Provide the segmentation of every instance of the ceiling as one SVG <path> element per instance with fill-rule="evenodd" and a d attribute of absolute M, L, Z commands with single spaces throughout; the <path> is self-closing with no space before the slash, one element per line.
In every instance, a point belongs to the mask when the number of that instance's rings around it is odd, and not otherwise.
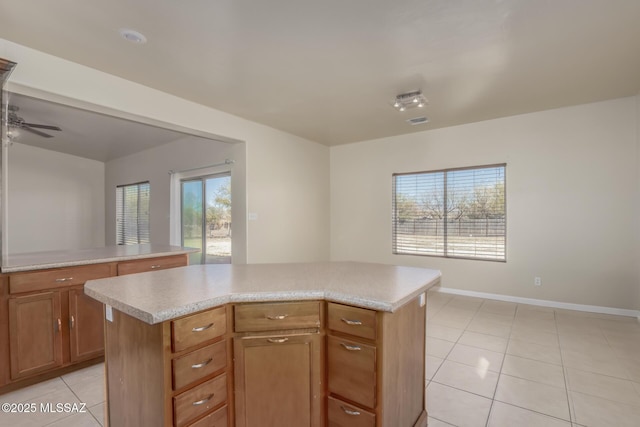
<path fill-rule="evenodd" d="M 134 2 L 123 0 L 0 1 L 0 37 L 206 105 L 328 145 L 335 145 L 613 98 L 636 95 L 640 92 L 640 0 L 328 0 L 311 2 L 303 0 L 138 0 Z M 423 108 L 398 112 L 390 105 L 396 94 L 421 89 L 430 103 Z M 146 35 L 148 43 L 140 45 L 124 41 L 117 32 L 122 28 L 132 28 Z M 429 123 L 411 127 L 405 120 L 426 114 Z"/>
<path fill-rule="evenodd" d="M 14 93 L 8 93 L 8 104 L 13 107 L 18 107 L 17 115 L 28 123 L 58 126 L 62 131 L 35 129 L 52 136 L 47 138 L 33 134 L 23 129 L 18 129 L 18 134 L 15 138 L 15 142 L 104 162 L 179 140 L 198 137 L 97 113 L 79 109 Z M 15 134 L 15 128 L 11 132 Z"/>

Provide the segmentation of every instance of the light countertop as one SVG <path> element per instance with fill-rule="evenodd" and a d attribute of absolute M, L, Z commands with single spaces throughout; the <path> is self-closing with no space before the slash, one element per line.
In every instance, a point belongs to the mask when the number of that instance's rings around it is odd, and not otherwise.
<path fill-rule="evenodd" d="M 185 248 L 177 246 L 150 244 L 143 244 L 139 245 L 121 245 L 99 248 L 57 251 L 38 252 L 3 256 L 1 271 L 5 273 L 74 266 L 139 259 L 184 254 L 198 251 L 197 249 Z"/>
<path fill-rule="evenodd" d="M 392 312 L 438 283 L 441 276 L 440 271 L 430 269 L 355 262 L 329 262 L 321 263 L 264 264 L 234 265 L 198 265 L 89 281 L 85 284 L 85 294 L 120 311 L 150 324 L 154 324 L 231 302 L 253 302 L 311 300 L 322 299 L 382 311 Z"/>

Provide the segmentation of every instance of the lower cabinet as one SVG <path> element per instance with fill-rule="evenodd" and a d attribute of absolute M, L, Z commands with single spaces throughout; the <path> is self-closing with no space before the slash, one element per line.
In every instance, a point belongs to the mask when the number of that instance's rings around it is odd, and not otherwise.
<path fill-rule="evenodd" d="M 298 335 L 286 335 L 234 338 L 235 371 L 236 427 L 262 426 L 321 426 L 322 396 L 320 371 L 321 337 L 317 332 Z"/>
<path fill-rule="evenodd" d="M 56 291 L 9 298 L 8 302 L 10 338 L 10 373 L 11 379 L 18 379 L 61 366 L 63 364 L 62 345 L 61 298 L 60 292 Z"/>
<path fill-rule="evenodd" d="M 82 287 L 69 290 L 69 320 L 70 360 L 73 362 L 78 362 L 102 356 L 104 351 L 104 324 L 103 305 L 99 302 L 85 295 Z"/>

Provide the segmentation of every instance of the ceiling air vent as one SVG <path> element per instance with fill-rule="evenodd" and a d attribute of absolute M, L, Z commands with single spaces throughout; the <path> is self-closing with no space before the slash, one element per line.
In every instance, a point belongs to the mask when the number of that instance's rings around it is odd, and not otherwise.
<path fill-rule="evenodd" d="M 428 118 L 424 116 L 420 117 L 417 117 L 406 120 L 406 121 L 412 125 L 416 125 L 423 124 L 428 122 Z"/>

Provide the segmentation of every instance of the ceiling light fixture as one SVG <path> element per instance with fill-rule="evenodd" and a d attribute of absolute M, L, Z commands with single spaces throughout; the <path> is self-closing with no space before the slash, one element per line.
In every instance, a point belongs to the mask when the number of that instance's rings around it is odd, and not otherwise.
<path fill-rule="evenodd" d="M 425 106 L 428 102 L 420 90 L 416 90 L 410 92 L 399 94 L 392 102 L 393 107 L 397 109 L 402 112 L 409 108 L 413 108 L 416 107 L 421 108 Z"/>
<path fill-rule="evenodd" d="M 147 38 L 141 33 L 137 31 L 130 29 L 123 28 L 118 31 L 121 37 L 130 42 L 136 44 L 144 44 L 147 42 Z"/>

